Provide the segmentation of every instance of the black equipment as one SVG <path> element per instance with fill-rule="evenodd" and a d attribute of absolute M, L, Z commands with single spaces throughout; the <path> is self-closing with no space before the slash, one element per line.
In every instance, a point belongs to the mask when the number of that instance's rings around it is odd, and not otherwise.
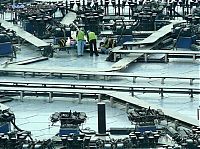
<path fill-rule="evenodd" d="M 53 116 L 50 117 L 52 124 L 52 125 L 58 121 L 60 121 L 61 124 L 59 134 L 61 136 L 71 134 L 69 133 L 79 134 L 80 130 L 79 129 L 79 125 L 85 122 L 85 121 L 87 117 L 85 113 L 83 112 L 71 112 L 71 109 L 70 112 L 57 112 L 51 115 Z"/>

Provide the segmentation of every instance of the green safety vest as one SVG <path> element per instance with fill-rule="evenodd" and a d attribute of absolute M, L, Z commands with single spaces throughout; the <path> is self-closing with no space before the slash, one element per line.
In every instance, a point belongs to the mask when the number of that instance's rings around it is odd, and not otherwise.
<path fill-rule="evenodd" d="M 89 35 L 89 41 L 94 40 L 92 39 L 97 39 L 95 33 L 93 32 L 89 32 L 88 37 Z"/>
<path fill-rule="evenodd" d="M 84 37 L 85 33 L 84 32 L 80 30 L 78 33 L 77 38 L 77 40 L 84 40 Z"/>
<path fill-rule="evenodd" d="M 108 38 L 107 40 L 104 44 L 103 46 L 107 49 L 108 47 L 109 49 L 109 43 L 110 45 Z"/>

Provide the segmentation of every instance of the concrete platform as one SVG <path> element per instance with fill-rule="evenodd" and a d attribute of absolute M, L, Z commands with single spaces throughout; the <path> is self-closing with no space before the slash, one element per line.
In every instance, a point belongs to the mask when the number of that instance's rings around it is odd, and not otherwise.
<path fill-rule="evenodd" d="M 33 139 L 47 139 L 53 136 L 58 132 L 59 124 L 54 127 L 51 126 L 49 119 L 50 115 L 56 112 L 73 110 L 71 111 L 80 111 L 85 112 L 88 116 L 87 123 L 80 127 L 85 129 L 89 128 L 93 130 L 97 130 L 97 100 L 91 99 L 83 99 L 82 104 L 78 104 L 78 98 L 56 97 L 56 100 L 52 103 L 47 103 L 48 97 L 25 97 L 22 103 L 17 95 L 12 102 L 4 103 L 16 114 L 16 124 L 22 129 L 32 131 Z M 98 57 L 90 57 L 88 53 L 85 52 L 83 57 L 76 57 L 76 49 L 72 49 L 68 54 L 66 51 L 58 51 L 53 55 L 55 56 L 47 61 L 43 61 L 26 65 L 28 66 L 19 66 L 14 63 L 7 66 L 8 68 L 27 69 L 55 69 L 59 70 L 63 69 L 74 70 L 101 70 L 110 69 L 114 63 L 105 61 L 107 55 L 100 54 Z M 149 106 L 166 109 L 166 113 L 176 113 L 178 118 L 181 114 L 186 119 L 195 123 L 197 123 L 197 109 L 200 104 L 200 95 L 194 95 L 193 99 L 189 95 L 173 94 L 168 93 L 162 98 L 157 94 L 151 94 L 135 93 L 135 98 L 137 98 L 138 103 L 144 103 Z M 155 75 L 160 76 L 164 75 L 167 76 L 179 76 L 179 75 L 191 77 L 200 77 L 200 61 L 196 60 L 194 64 L 190 59 L 174 59 L 168 63 L 134 63 L 122 71 L 125 71 L 123 72 L 138 73 L 151 76 Z M 66 78 L 61 78 L 57 77 L 49 78 L 48 76 L 34 77 L 29 76 L 25 77 L 21 77 L 1 75 L 0 80 L 8 80 L 12 81 L 27 80 L 35 81 L 58 82 L 64 82 L 99 83 L 116 83 L 117 85 L 124 84 L 122 85 L 132 84 L 132 78 L 120 78 L 116 77 L 111 80 L 98 79 L 90 80 L 86 78 L 82 80 L 78 80 L 74 77 Z M 109 103 L 105 101 L 106 103 L 107 124 L 107 128 L 112 127 L 134 127 L 130 123 L 125 112 L 125 107 L 120 105 L 115 104 L 113 109 Z M 21 46 L 20 45 L 21 51 L 17 51 L 17 58 L 13 60 L 15 62 L 34 57 L 40 56 L 42 54 L 33 46 L 28 44 Z M 136 85 L 160 85 L 160 79 L 154 78 L 151 79 L 147 78 L 137 79 Z M 188 80 L 184 81 L 170 79 L 165 81 L 166 85 L 173 87 L 189 85 Z M 124 93 L 116 96 L 121 96 L 127 100 L 132 100 L 130 93 Z M 5 57 L 0 59 L 1 64 L 9 59 Z M 190 86 L 199 87 L 199 83 L 195 83 Z M 0 65 L 0 67 L 4 67 L 4 65 Z"/>

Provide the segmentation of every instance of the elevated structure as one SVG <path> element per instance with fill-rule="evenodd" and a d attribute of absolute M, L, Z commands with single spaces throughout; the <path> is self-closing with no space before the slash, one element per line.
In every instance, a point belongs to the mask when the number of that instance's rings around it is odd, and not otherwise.
<path fill-rule="evenodd" d="M 25 31 L 21 28 L 18 26 L 6 21 L 2 19 L 0 19 L 1 27 L 2 25 L 5 29 L 9 29 L 12 30 L 16 32 L 16 35 L 30 43 L 39 48 L 42 48 L 50 46 L 50 44 L 45 42 L 45 41 L 42 40 L 29 33 Z"/>
<path fill-rule="evenodd" d="M 60 23 L 67 26 L 71 24 L 72 22 L 73 24 L 73 22 L 76 18 L 76 14 L 73 12 L 68 12 L 65 16 Z"/>
<path fill-rule="evenodd" d="M 170 24 L 166 25 L 158 30 L 154 32 L 149 36 L 143 40 L 135 42 L 126 42 L 122 45 L 126 46 L 130 46 L 131 47 L 135 45 L 148 45 L 153 44 L 159 40 L 160 39 L 164 37 L 171 32 L 174 25 L 177 25 L 181 23 L 185 23 L 185 21 L 170 21 Z"/>
<path fill-rule="evenodd" d="M 122 104 L 127 104 L 130 106 L 138 107 L 143 108 L 141 107 L 147 108 L 150 106 L 153 108 L 158 109 L 162 109 L 169 118 L 171 119 L 181 121 L 179 122 L 188 126 L 198 126 L 198 121 L 187 117 L 187 118 L 182 116 L 178 114 L 170 111 L 171 110 L 166 110 L 153 104 L 150 104 L 144 101 L 140 100 L 135 97 L 132 97 L 128 95 L 121 92 L 115 91 L 104 90 L 84 89 L 75 89 L 77 88 L 72 89 L 54 88 L 40 88 L 40 91 L 38 91 L 38 88 L 32 87 L 0 87 L 0 91 L 3 92 L 10 94 L 20 95 L 21 102 L 22 100 L 23 102 L 23 97 L 26 96 L 36 96 L 34 95 L 41 96 L 49 96 L 49 102 L 53 102 L 53 97 L 67 96 L 72 95 L 78 96 L 80 104 L 83 97 L 83 95 L 96 96 L 97 96 L 99 101 L 103 100 L 102 99 L 102 96 L 105 95 L 110 98 L 111 106 L 112 106 L 114 101 L 118 102 Z"/>
<path fill-rule="evenodd" d="M 121 54 L 134 53 L 143 55 L 144 53 L 144 58 L 145 62 L 147 62 L 148 56 L 148 54 L 164 54 L 165 56 L 165 62 L 167 62 L 169 57 L 181 58 L 185 58 L 192 57 L 194 62 L 197 58 L 200 58 L 200 52 L 196 51 L 180 51 L 164 50 L 115 50 L 117 51 L 112 51 L 114 54 L 114 60 L 115 62 L 117 58 L 117 54 Z"/>

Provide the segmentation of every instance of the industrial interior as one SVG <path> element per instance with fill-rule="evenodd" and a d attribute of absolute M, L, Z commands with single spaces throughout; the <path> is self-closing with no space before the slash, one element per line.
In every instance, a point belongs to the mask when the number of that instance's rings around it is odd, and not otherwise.
<path fill-rule="evenodd" d="M 173 149 L 200 149 L 200 20 L 200 1 L 193 0 L 90 0 L 0 0 L 0 149 L 131 149 L 146 148 Z"/>

